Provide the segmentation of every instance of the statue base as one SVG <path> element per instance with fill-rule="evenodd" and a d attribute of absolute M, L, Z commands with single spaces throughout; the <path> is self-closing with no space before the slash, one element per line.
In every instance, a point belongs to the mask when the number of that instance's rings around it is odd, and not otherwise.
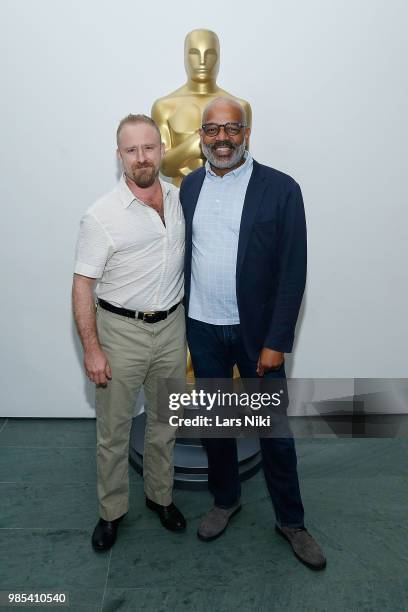
<path fill-rule="evenodd" d="M 208 477 L 208 465 L 206 452 L 199 439 L 178 438 L 175 443 L 174 456 L 174 488 L 193 490 L 207 489 Z M 261 468 L 261 457 L 258 439 L 247 438 L 237 440 L 240 479 L 243 481 L 253 476 Z M 145 412 L 133 418 L 130 437 L 129 462 L 138 473 L 143 474 L 143 456 L 145 421 Z"/>

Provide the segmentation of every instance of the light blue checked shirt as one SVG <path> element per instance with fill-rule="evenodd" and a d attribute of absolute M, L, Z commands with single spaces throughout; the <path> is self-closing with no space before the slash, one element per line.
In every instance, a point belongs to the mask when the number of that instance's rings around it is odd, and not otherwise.
<path fill-rule="evenodd" d="M 253 160 L 249 152 L 245 152 L 245 162 L 238 168 L 229 172 L 222 177 L 218 176 L 212 171 L 208 162 L 205 163 L 206 174 L 195 210 L 192 229 L 192 261 L 191 288 L 189 306 L 189 317 L 197 320 L 216 325 L 229 325 L 240 324 L 236 294 L 236 266 L 240 224 L 246 191 L 252 172 Z"/>

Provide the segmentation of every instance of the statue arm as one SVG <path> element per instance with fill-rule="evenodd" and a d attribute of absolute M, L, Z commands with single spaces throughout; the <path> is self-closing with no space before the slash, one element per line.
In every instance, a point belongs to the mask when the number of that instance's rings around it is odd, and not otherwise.
<path fill-rule="evenodd" d="M 194 160 L 200 158 L 201 154 L 200 141 L 198 131 L 188 136 L 188 137 L 180 144 L 167 150 L 162 162 L 162 172 L 167 176 L 179 176 L 179 169 L 187 165 L 190 160 Z"/>
<path fill-rule="evenodd" d="M 171 135 L 168 124 L 168 118 L 161 107 L 159 103 L 154 103 L 151 114 L 153 119 L 159 127 L 166 150 L 165 156 L 162 161 L 161 169 L 164 175 L 171 177 L 175 177 L 180 175 L 179 169 L 186 165 L 190 160 L 200 158 L 201 156 L 200 139 L 198 130 L 192 134 L 188 135 L 183 142 L 176 146 L 172 146 Z"/>
<path fill-rule="evenodd" d="M 151 112 L 151 116 L 159 128 L 161 135 L 163 143 L 165 144 L 166 150 L 171 146 L 171 138 L 166 118 L 162 108 L 160 108 L 160 104 L 157 102 L 155 102 L 152 108 Z"/>

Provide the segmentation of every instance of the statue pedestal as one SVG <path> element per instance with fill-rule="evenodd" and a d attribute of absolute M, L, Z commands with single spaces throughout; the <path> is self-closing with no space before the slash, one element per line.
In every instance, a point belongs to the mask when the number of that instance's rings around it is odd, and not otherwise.
<path fill-rule="evenodd" d="M 199 439 L 178 438 L 176 442 L 174 452 L 174 483 L 176 488 L 194 490 L 207 488 L 207 476 L 208 466 L 206 453 Z M 258 439 L 237 439 L 239 468 L 241 481 L 248 479 L 261 468 L 261 457 Z M 143 472 L 143 456 L 145 421 L 145 412 L 133 418 L 130 437 L 129 462 L 141 475 Z"/>

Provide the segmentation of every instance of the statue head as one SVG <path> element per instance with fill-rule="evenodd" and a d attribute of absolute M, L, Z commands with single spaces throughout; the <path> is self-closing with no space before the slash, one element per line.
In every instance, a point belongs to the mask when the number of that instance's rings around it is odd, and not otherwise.
<path fill-rule="evenodd" d="M 185 41 L 185 66 L 188 77 L 192 80 L 200 83 L 204 83 L 216 79 L 219 68 L 219 62 L 220 50 L 218 37 L 214 32 L 204 29 L 196 29 L 187 34 Z"/>

